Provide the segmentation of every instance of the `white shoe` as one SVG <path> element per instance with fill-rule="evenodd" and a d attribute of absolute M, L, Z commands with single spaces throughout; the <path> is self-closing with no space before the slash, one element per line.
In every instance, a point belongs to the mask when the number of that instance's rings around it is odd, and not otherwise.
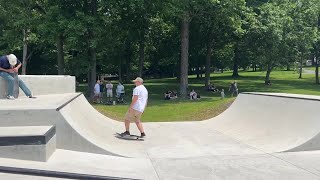
<path fill-rule="evenodd" d="M 8 95 L 7 98 L 7 99 L 14 100 L 16 99 L 12 96 Z"/>

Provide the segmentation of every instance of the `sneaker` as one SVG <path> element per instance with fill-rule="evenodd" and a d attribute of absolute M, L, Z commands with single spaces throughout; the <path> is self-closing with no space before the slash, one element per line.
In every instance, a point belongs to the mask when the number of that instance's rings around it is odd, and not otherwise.
<path fill-rule="evenodd" d="M 7 98 L 8 99 L 13 100 L 16 99 L 12 96 L 8 95 Z"/>
<path fill-rule="evenodd" d="M 143 134 L 142 132 L 140 137 L 143 138 L 147 135 L 143 132 Z"/>
<path fill-rule="evenodd" d="M 130 136 L 130 132 L 128 131 L 126 131 L 120 134 L 122 136 Z"/>
<path fill-rule="evenodd" d="M 37 98 L 33 96 L 34 95 L 30 95 L 26 97 L 31 98 Z"/>

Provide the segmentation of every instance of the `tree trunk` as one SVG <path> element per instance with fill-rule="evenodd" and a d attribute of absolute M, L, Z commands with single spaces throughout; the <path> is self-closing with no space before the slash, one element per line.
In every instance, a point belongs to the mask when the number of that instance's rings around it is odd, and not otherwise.
<path fill-rule="evenodd" d="M 315 57 L 315 65 L 316 69 L 315 70 L 316 84 L 320 84 L 319 79 L 319 64 L 318 59 L 319 58 Z"/>
<path fill-rule="evenodd" d="M 290 68 L 290 63 L 288 61 L 287 66 L 286 68 L 287 70 L 288 71 L 292 70 Z"/>
<path fill-rule="evenodd" d="M 162 73 L 159 73 L 158 67 L 159 65 L 159 60 L 155 59 L 155 61 L 153 63 L 152 70 L 154 79 L 155 78 L 160 78 L 158 77 L 162 78 Z M 170 74 L 169 77 L 171 74 L 170 72 Z"/>
<path fill-rule="evenodd" d="M 189 47 L 189 16 L 188 12 L 186 12 L 182 20 L 181 29 L 181 53 L 180 72 L 180 91 L 181 97 L 186 97 L 187 93 L 188 83 L 188 61 L 189 51 L 188 53 Z"/>
<path fill-rule="evenodd" d="M 273 67 L 271 63 L 268 63 L 267 67 L 267 71 L 265 79 L 265 85 L 269 85 L 271 83 L 270 79 L 270 75 Z"/>
<path fill-rule="evenodd" d="M 122 59 L 120 56 L 119 61 L 119 67 L 118 71 L 119 75 L 118 74 L 119 78 L 119 81 L 122 82 Z"/>
<path fill-rule="evenodd" d="M 23 54 L 22 69 L 22 75 L 26 75 L 26 70 L 28 61 L 27 63 L 28 44 L 28 31 L 30 30 L 25 30 L 24 28 L 23 33 Z"/>
<path fill-rule="evenodd" d="M 234 52 L 233 67 L 233 72 L 232 77 L 235 78 L 239 77 L 238 71 L 239 67 L 239 66 L 238 62 L 239 64 L 238 58 L 239 54 L 238 49 L 238 43 L 237 45 L 236 43 Z"/>
<path fill-rule="evenodd" d="M 143 29 L 142 36 L 142 37 L 140 41 L 139 48 L 139 77 L 142 77 L 143 73 L 143 68 L 145 57 L 145 36 L 144 38 L 145 34 Z"/>
<path fill-rule="evenodd" d="M 320 59 L 319 54 L 320 56 L 319 52 L 319 48 L 314 48 L 315 50 L 315 59 L 316 71 L 315 69 L 316 77 L 316 84 L 320 84 L 319 79 L 319 57 Z M 318 34 L 320 31 L 320 14 L 318 14 L 317 28 Z M 319 43 L 318 41 L 317 43 Z"/>
<path fill-rule="evenodd" d="M 63 40 L 63 35 L 62 33 L 60 34 L 59 35 L 57 39 L 57 54 L 58 70 L 58 74 L 60 75 L 64 75 L 65 73 L 65 66 L 64 57 Z"/>
<path fill-rule="evenodd" d="M 94 87 L 96 80 L 96 64 L 97 66 L 96 59 L 96 50 L 94 46 L 93 45 L 93 41 L 95 40 L 95 36 L 93 31 L 90 26 L 89 28 L 88 26 L 88 32 L 89 38 L 88 40 L 90 60 L 90 77 L 88 83 L 89 93 L 90 99 L 93 99 L 94 95 Z M 94 16 L 96 15 L 97 11 L 97 0 L 92 0 L 91 3 L 91 15 Z"/>
<path fill-rule="evenodd" d="M 92 99 L 94 95 L 94 88 L 96 80 L 96 52 L 94 48 L 90 47 L 89 49 L 90 53 L 90 58 L 91 64 L 90 62 L 91 66 L 90 77 L 89 86 L 88 86 L 90 90 L 90 98 Z"/>
<path fill-rule="evenodd" d="M 302 66 L 303 61 L 302 63 L 302 57 L 300 61 L 299 74 L 299 79 L 302 79 L 302 69 L 303 71 Z"/>
<path fill-rule="evenodd" d="M 205 87 L 207 88 L 210 83 L 211 66 L 211 62 L 212 48 L 212 44 L 210 39 L 207 43 L 206 59 L 205 74 Z"/>
<path fill-rule="evenodd" d="M 196 67 L 196 71 L 197 79 L 201 78 L 200 77 L 200 67 L 198 66 Z"/>
<path fill-rule="evenodd" d="M 131 77 L 131 64 L 132 52 L 131 43 L 130 39 L 127 39 L 125 43 L 126 43 L 125 52 L 125 72 L 124 76 L 125 74 L 125 79 L 126 81 L 130 81 Z"/>

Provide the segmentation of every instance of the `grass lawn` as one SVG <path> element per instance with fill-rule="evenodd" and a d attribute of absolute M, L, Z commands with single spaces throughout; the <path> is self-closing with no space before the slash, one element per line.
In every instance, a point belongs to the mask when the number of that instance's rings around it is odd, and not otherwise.
<path fill-rule="evenodd" d="M 194 76 L 189 76 L 189 89 L 194 89 L 199 92 L 202 98 L 198 101 L 191 101 L 187 99 L 179 99 L 171 101 L 163 100 L 163 95 L 166 90 L 179 90 L 179 82 L 174 78 L 148 80 L 144 83 L 149 92 L 149 104 L 142 118 L 142 121 L 147 122 L 172 121 L 183 121 L 202 120 L 214 117 L 222 112 L 231 105 L 234 99 L 229 97 L 230 95 L 228 91 L 229 85 L 232 81 L 231 72 L 226 72 L 222 74 L 212 74 L 212 82 L 220 89 L 225 89 L 226 95 L 228 98 L 221 100 L 219 93 L 213 94 L 215 93 L 205 91 L 203 85 L 204 79 L 198 79 Z M 275 71 L 271 73 L 272 86 L 265 86 L 264 83 L 265 72 L 241 72 L 239 73 L 241 77 L 237 79 L 239 91 L 242 92 L 277 92 L 303 94 L 320 95 L 320 87 L 314 83 L 314 75 L 310 74 L 303 74 L 303 79 L 298 79 L 298 73 L 291 71 Z M 98 105 L 93 105 L 96 109 L 107 116 L 117 120 L 122 120 L 129 105 L 118 105 L 114 106 Z M 128 102 L 131 98 L 132 90 L 134 86 L 130 84 L 131 85 L 125 85 L 127 97 L 125 98 Z"/>
<path fill-rule="evenodd" d="M 305 69 L 315 71 L 316 67 L 314 66 L 308 66 L 310 67 L 306 67 L 302 68 Z"/>

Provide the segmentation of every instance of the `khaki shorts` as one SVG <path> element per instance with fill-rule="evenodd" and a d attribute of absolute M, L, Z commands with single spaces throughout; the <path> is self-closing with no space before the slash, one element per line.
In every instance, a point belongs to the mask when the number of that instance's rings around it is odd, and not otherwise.
<path fill-rule="evenodd" d="M 113 97 L 113 92 L 111 91 L 107 91 L 107 97 Z"/>
<path fill-rule="evenodd" d="M 140 121 L 142 113 L 143 112 L 136 111 L 138 110 L 131 109 L 130 113 L 129 110 L 127 112 L 125 116 L 125 120 L 128 120 L 132 122 L 136 122 Z"/>

